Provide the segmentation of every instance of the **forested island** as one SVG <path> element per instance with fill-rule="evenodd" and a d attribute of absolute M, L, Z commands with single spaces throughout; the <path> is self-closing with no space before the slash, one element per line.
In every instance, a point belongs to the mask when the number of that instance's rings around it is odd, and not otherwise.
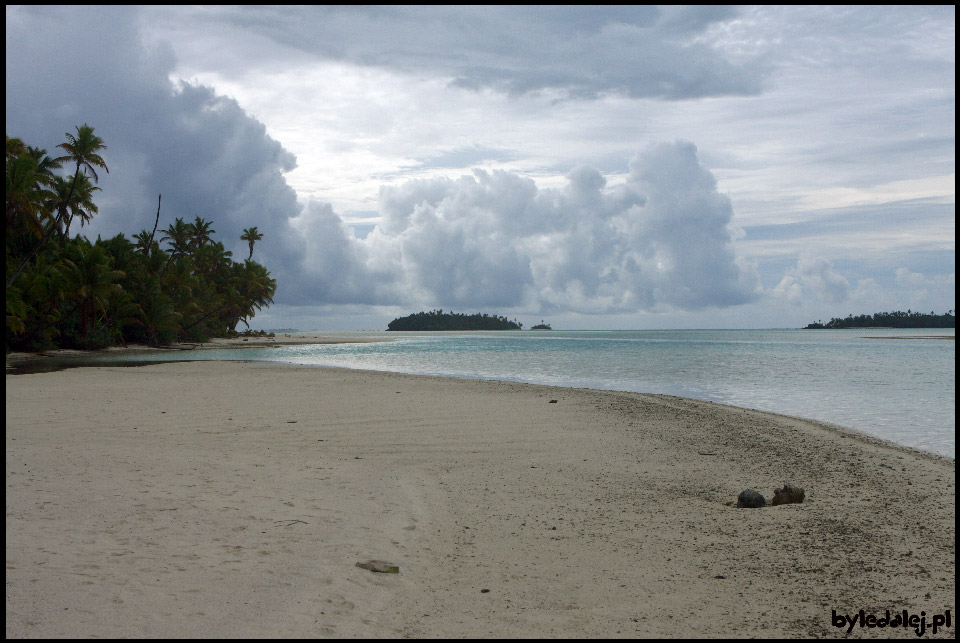
<path fill-rule="evenodd" d="M 858 328 L 955 328 L 955 316 L 952 310 L 945 314 L 938 315 L 933 312 L 925 314 L 909 310 L 906 312 L 898 311 L 890 313 L 886 312 L 869 315 L 849 315 L 845 318 L 832 318 L 827 324 L 820 321 L 809 324 L 804 329 L 835 329 Z"/>
<path fill-rule="evenodd" d="M 452 331 L 489 330 L 521 330 L 523 325 L 515 320 L 511 321 L 502 316 L 477 313 L 472 315 L 449 312 L 445 313 L 441 309 L 428 312 L 421 312 L 395 319 L 388 324 L 387 331 Z"/>
<path fill-rule="evenodd" d="M 264 266 L 252 260 L 254 244 L 264 237 L 255 227 L 247 228 L 239 238 L 249 243 L 249 256 L 241 262 L 234 261 L 222 242 L 214 240 L 213 222 L 197 216 L 191 224 L 179 217 L 160 231 L 160 197 L 153 230 L 143 230 L 131 241 L 122 234 L 93 242 L 78 234 L 71 238 L 71 226 L 87 224 L 99 211 L 94 201 L 99 171 L 109 172 L 102 153 L 107 147 L 86 123 L 58 145 L 62 155 L 55 158 L 17 138 L 6 137 L 6 350 L 33 351 L 58 348 L 98 349 L 126 343 L 161 345 L 235 335 L 238 322 L 246 323 L 259 310 L 271 303 L 277 284 Z"/>

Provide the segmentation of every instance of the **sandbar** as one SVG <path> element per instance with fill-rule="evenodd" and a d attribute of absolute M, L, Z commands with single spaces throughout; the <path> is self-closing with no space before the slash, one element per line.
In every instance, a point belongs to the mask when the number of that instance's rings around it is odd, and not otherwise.
<path fill-rule="evenodd" d="M 6 377 L 6 637 L 430 638 L 845 637 L 832 614 L 926 613 L 928 638 L 933 616 L 955 608 L 955 459 L 902 447 L 833 425 L 677 397 L 260 363 L 202 361 L 77 369 Z M 738 510 L 736 496 L 749 487 L 768 497 L 786 482 L 806 489 L 804 503 Z M 914 629 L 854 627 L 849 637 L 914 637 Z M 400 573 L 378 573 L 356 566 L 366 560 L 388 561 Z M 954 637 L 954 629 L 941 628 L 936 637 Z"/>
<path fill-rule="evenodd" d="M 942 335 L 935 335 L 933 336 L 866 336 L 863 338 L 874 339 L 885 339 L 908 340 L 950 340 L 955 341 L 955 335 L 948 336 Z"/>

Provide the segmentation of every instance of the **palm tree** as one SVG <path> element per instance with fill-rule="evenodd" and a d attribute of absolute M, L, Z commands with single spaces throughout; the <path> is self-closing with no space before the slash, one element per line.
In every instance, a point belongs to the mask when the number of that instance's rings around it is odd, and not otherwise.
<path fill-rule="evenodd" d="M 21 138 L 6 136 L 6 157 L 8 161 L 12 158 L 27 153 L 27 147 Z"/>
<path fill-rule="evenodd" d="M 276 281 L 271 278 L 266 268 L 258 263 L 247 260 L 242 266 L 235 264 L 234 276 L 232 282 L 239 296 L 239 306 L 241 310 L 240 318 L 245 323 L 258 310 L 274 302 L 272 298 L 276 291 Z"/>
<path fill-rule="evenodd" d="M 69 161 L 77 163 L 70 189 L 61 202 L 71 203 L 83 170 L 88 171 L 93 175 L 94 181 L 99 181 L 94 167 L 99 167 L 109 172 L 104 160 L 98 153 L 106 148 L 101 138 L 94 134 L 94 128 L 86 124 L 76 127 L 77 135 L 66 133 L 67 141 L 57 145 L 69 154 L 48 161 L 48 167 L 55 167 L 60 163 Z M 44 233 L 37 246 L 26 257 L 15 271 L 8 277 L 7 286 L 12 284 L 41 247 L 45 245 L 50 238 L 53 232 L 59 231 L 67 212 L 65 208 L 59 212 L 52 226 Z M 38 160 L 38 170 L 42 167 L 42 163 Z M 7 150 L 11 149 L 9 142 Z M 12 149 L 17 149 L 16 143 Z M 28 149 L 34 152 L 34 147 Z"/>
<path fill-rule="evenodd" d="M 134 237 L 135 241 L 135 247 L 137 252 L 147 255 L 149 255 L 154 246 L 153 235 L 144 229 Z"/>
<path fill-rule="evenodd" d="M 68 288 L 68 297 L 76 302 L 70 313 L 78 312 L 80 317 L 80 342 L 84 343 L 90 330 L 95 327 L 97 312 L 106 313 L 110 298 L 122 292 L 122 287 L 116 282 L 124 276 L 124 272 L 112 269 L 110 256 L 101 245 L 92 245 L 84 238 L 78 237 L 75 245 L 68 248 L 69 258 L 63 258 L 64 275 Z"/>
<path fill-rule="evenodd" d="M 93 201 L 93 192 L 101 189 L 92 184 L 85 174 L 81 173 L 74 177 L 56 177 L 55 182 L 57 221 L 63 224 L 62 238 L 68 238 L 71 224 L 74 217 L 79 217 L 82 226 L 91 220 L 93 214 L 98 213 L 98 208 Z"/>
<path fill-rule="evenodd" d="M 58 162 L 72 161 L 76 163 L 76 173 L 83 169 L 88 170 L 93 175 L 94 181 L 99 182 L 95 167 L 100 167 L 109 172 L 104 160 L 99 156 L 98 152 L 107 148 L 102 139 L 94 134 L 94 128 L 86 124 L 82 126 L 76 126 L 77 136 L 65 132 L 68 141 L 57 146 L 69 153 L 54 160 Z"/>
<path fill-rule="evenodd" d="M 15 336 L 24 334 L 27 328 L 25 322 L 30 319 L 30 311 L 23 299 L 22 292 L 17 287 L 8 287 L 5 294 L 6 304 L 6 325 L 8 340 L 11 334 Z"/>
<path fill-rule="evenodd" d="M 73 192 L 77 187 L 82 170 L 90 171 L 95 182 L 99 182 L 95 167 L 100 167 L 109 172 L 104 160 L 98 153 L 107 148 L 102 139 L 94 134 L 94 129 L 86 124 L 82 126 L 76 126 L 77 136 L 66 132 L 67 142 L 57 145 L 69 154 L 54 159 L 55 162 L 76 162 L 76 167 L 71 188 L 66 197 L 67 202 L 71 201 Z"/>
<path fill-rule="evenodd" d="M 44 173 L 36 159 L 29 154 L 21 154 L 7 159 L 6 166 L 5 200 L 6 208 L 6 227 L 8 236 L 21 229 L 28 229 L 38 238 L 43 238 L 43 225 L 45 220 L 52 221 L 54 217 L 47 206 L 54 195 L 50 188 L 53 180 Z"/>
<path fill-rule="evenodd" d="M 252 254 L 255 242 L 262 239 L 263 235 L 259 233 L 257 227 L 253 227 L 244 229 L 243 233 L 240 238 L 243 240 L 248 241 L 249 245 L 249 255 L 248 260 L 252 259 Z"/>
<path fill-rule="evenodd" d="M 20 233 L 25 232 L 39 240 L 30 252 L 26 253 L 20 264 L 7 278 L 7 287 L 11 286 L 27 265 L 49 238 L 55 226 L 55 221 L 50 205 L 55 196 L 51 189 L 56 178 L 52 170 L 59 167 L 59 163 L 47 156 L 45 150 L 26 146 L 20 139 L 7 137 L 5 194 L 6 216 L 6 236 L 8 260 L 11 256 L 10 249 L 28 244 Z M 48 220 L 52 224 L 45 230 L 45 224 Z M 21 254 L 15 251 L 13 256 Z"/>
<path fill-rule="evenodd" d="M 172 299 L 162 291 L 158 283 L 150 282 L 149 288 L 142 293 L 140 297 L 139 308 L 142 316 L 141 323 L 148 340 L 154 346 L 173 343 L 177 339 L 181 315 L 176 312 Z"/>
<path fill-rule="evenodd" d="M 22 336 L 17 339 L 25 346 L 47 346 L 59 332 L 57 325 L 61 318 L 61 303 L 67 290 L 67 286 L 62 263 L 56 258 L 41 253 L 32 269 L 24 274 L 18 285 L 7 288 L 7 329 Z M 20 322 L 28 320 L 25 325 L 18 324 L 16 319 L 10 317 L 20 317 Z"/>
<path fill-rule="evenodd" d="M 8 137 L 6 152 L 6 208 L 7 230 L 21 226 L 32 229 L 38 238 L 42 237 L 44 219 L 53 220 L 46 206 L 52 195 L 51 189 L 57 176 L 52 171 L 61 167 L 44 150 L 27 146 L 20 139 Z"/>
<path fill-rule="evenodd" d="M 232 268 L 232 273 L 229 282 L 224 303 L 220 312 L 221 318 L 229 330 L 234 330 L 237 324 L 242 321 L 249 329 L 248 320 L 254 316 L 256 311 L 274 302 L 272 298 L 276 290 L 276 281 L 271 278 L 266 268 L 259 264 L 250 260 L 246 260 L 243 265 L 235 263 Z"/>
<path fill-rule="evenodd" d="M 170 252 L 166 263 L 161 271 L 161 275 L 166 272 L 171 263 L 180 257 L 185 256 L 188 252 L 190 248 L 190 226 L 184 222 L 183 218 L 177 217 L 174 223 L 169 225 L 167 229 L 163 231 L 165 235 L 160 240 L 160 242 L 170 241 Z"/>
<path fill-rule="evenodd" d="M 234 263 L 229 259 L 232 255 L 231 251 L 226 251 L 221 241 L 197 248 L 193 255 L 196 272 L 201 275 L 215 287 L 222 280 L 218 278 Z"/>
<path fill-rule="evenodd" d="M 55 175 L 53 170 L 59 170 L 62 164 L 46 154 L 46 150 L 37 148 L 31 146 L 27 146 L 27 153 L 37 161 L 38 171 L 40 178 L 40 182 L 45 185 L 50 185 Z"/>
<path fill-rule="evenodd" d="M 212 221 L 207 221 L 197 215 L 193 224 L 188 224 L 190 232 L 191 240 L 194 249 L 201 248 L 212 241 L 212 235 L 216 233 L 212 228 Z"/>

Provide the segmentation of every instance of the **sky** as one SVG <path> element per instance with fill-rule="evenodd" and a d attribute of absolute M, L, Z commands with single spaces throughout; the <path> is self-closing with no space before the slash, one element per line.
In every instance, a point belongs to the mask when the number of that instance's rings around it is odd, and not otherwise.
<path fill-rule="evenodd" d="M 250 253 L 241 231 L 255 225 L 264 236 L 252 255 L 278 280 L 275 303 L 252 319 L 251 327 L 311 330 L 383 330 L 394 317 L 431 309 L 502 314 L 529 327 L 544 320 L 556 329 L 789 328 L 845 315 L 909 309 L 940 314 L 955 309 L 955 6 L 834 7 L 460 6 L 440 7 L 6 6 L 6 132 L 52 152 L 79 124 L 90 124 L 104 141 L 108 173 L 99 173 L 98 216 L 79 232 L 93 239 L 152 230 L 161 193 L 160 229 L 179 217 L 212 219 L 216 236 L 239 261 Z"/>

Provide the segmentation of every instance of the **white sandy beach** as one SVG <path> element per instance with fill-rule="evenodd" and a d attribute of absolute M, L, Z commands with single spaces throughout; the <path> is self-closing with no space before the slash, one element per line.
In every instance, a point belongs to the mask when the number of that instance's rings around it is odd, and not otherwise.
<path fill-rule="evenodd" d="M 846 636 L 847 629 L 832 626 L 832 613 L 926 612 L 928 638 L 933 615 L 955 608 L 955 462 L 821 423 L 670 397 L 268 364 L 205 361 L 130 367 L 84 368 L 6 378 L 6 636 L 11 637 L 758 637 Z M 741 490 L 753 487 L 769 498 L 785 481 L 806 488 L 805 503 L 744 510 L 732 506 Z M 853 628 L 850 637 L 916 637 L 913 630 Z M 377 574 L 355 566 L 371 558 L 398 564 L 399 574 Z M 954 637 L 953 626 L 936 637 Z"/>

